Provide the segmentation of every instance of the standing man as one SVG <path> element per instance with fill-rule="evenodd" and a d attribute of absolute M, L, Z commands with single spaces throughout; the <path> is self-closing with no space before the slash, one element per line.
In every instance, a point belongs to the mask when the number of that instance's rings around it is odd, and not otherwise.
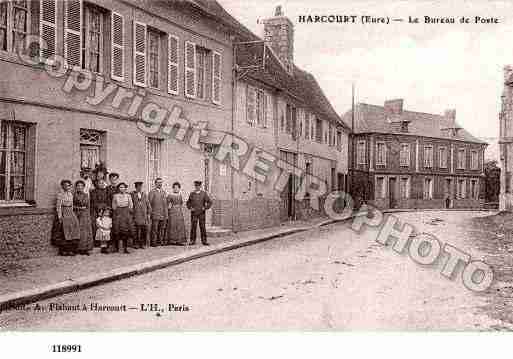
<path fill-rule="evenodd" d="M 206 227 L 205 222 L 205 214 L 206 210 L 210 209 L 212 205 L 212 201 L 206 192 L 201 189 L 202 183 L 201 181 L 194 181 L 195 190 L 191 193 L 188 199 L 186 204 L 188 209 L 191 210 L 191 220 L 190 243 L 192 245 L 194 245 L 196 241 L 196 229 L 199 221 L 199 223 L 202 245 L 210 245 L 207 241 Z"/>
<path fill-rule="evenodd" d="M 139 181 L 134 183 L 135 189 L 131 194 L 134 207 L 133 213 L 135 228 L 135 239 L 134 248 L 142 248 L 146 247 L 147 240 L 148 226 L 150 222 L 151 207 L 150 203 L 146 194 L 142 191 L 143 183 Z"/>
<path fill-rule="evenodd" d="M 155 187 L 149 193 L 149 201 L 151 209 L 151 236 L 150 245 L 153 247 L 164 244 L 165 229 L 168 216 L 167 205 L 167 196 L 166 192 L 162 189 L 163 181 L 160 177 L 155 180 Z"/>
<path fill-rule="evenodd" d="M 115 194 L 118 193 L 118 187 L 117 189 L 119 178 L 119 174 L 114 172 L 113 172 L 108 175 L 109 184 L 106 189 L 107 195 L 108 207 L 112 207 L 112 201 Z M 110 252 L 117 252 L 118 250 L 118 245 L 119 243 L 115 233 L 114 230 L 111 234 L 111 239 Z"/>

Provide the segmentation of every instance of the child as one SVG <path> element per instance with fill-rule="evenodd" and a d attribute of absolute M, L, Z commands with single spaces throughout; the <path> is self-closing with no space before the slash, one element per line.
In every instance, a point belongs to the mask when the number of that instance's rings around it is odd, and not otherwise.
<path fill-rule="evenodd" d="M 100 215 L 96 220 L 97 229 L 96 234 L 96 241 L 101 242 L 101 253 L 108 254 L 107 247 L 108 243 L 110 242 L 111 238 L 112 219 L 110 217 L 111 212 L 110 208 L 105 208 L 100 211 Z"/>

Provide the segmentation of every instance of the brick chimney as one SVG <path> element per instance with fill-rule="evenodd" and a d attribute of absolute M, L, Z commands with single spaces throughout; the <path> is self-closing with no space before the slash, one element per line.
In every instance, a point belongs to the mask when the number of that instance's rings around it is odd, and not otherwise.
<path fill-rule="evenodd" d="M 441 130 L 445 132 L 450 136 L 453 137 L 458 135 L 458 131 L 462 128 L 456 123 L 456 110 L 454 109 L 447 109 L 444 113 L 444 118 L 447 122 L 442 126 Z"/>
<path fill-rule="evenodd" d="M 384 104 L 385 112 L 387 116 L 392 115 L 402 115 L 403 111 L 403 104 L 404 100 L 402 99 L 394 99 L 392 100 L 386 100 Z"/>
<path fill-rule="evenodd" d="M 294 47 L 294 30 L 292 22 L 284 14 L 281 5 L 275 8 L 275 12 L 273 17 L 263 20 L 264 26 L 264 39 L 270 46 L 285 66 L 289 72 L 292 70 Z"/>
<path fill-rule="evenodd" d="M 448 120 L 455 122 L 456 116 L 456 110 L 454 109 L 447 109 L 446 111 L 445 109 L 444 117 Z"/>

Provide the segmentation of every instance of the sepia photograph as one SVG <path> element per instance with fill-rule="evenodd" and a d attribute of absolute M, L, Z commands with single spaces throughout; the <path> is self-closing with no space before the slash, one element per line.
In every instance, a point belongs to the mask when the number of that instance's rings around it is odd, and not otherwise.
<path fill-rule="evenodd" d="M 513 331 L 513 31 L 513 1 L 291 0 L 1 0 L 0 5 L 0 337 L 29 332 L 156 332 L 338 332 L 493 333 Z M 77 354 L 83 351 L 80 341 L 48 344 L 47 352 Z"/>

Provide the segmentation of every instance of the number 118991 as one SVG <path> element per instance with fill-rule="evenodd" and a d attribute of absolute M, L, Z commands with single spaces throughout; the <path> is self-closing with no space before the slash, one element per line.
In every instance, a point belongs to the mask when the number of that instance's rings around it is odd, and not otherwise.
<path fill-rule="evenodd" d="M 82 352 L 81 347 L 81 345 L 52 345 L 51 348 L 52 352 L 59 353 L 67 353 L 71 352 L 74 353 L 74 352 L 78 353 Z"/>

